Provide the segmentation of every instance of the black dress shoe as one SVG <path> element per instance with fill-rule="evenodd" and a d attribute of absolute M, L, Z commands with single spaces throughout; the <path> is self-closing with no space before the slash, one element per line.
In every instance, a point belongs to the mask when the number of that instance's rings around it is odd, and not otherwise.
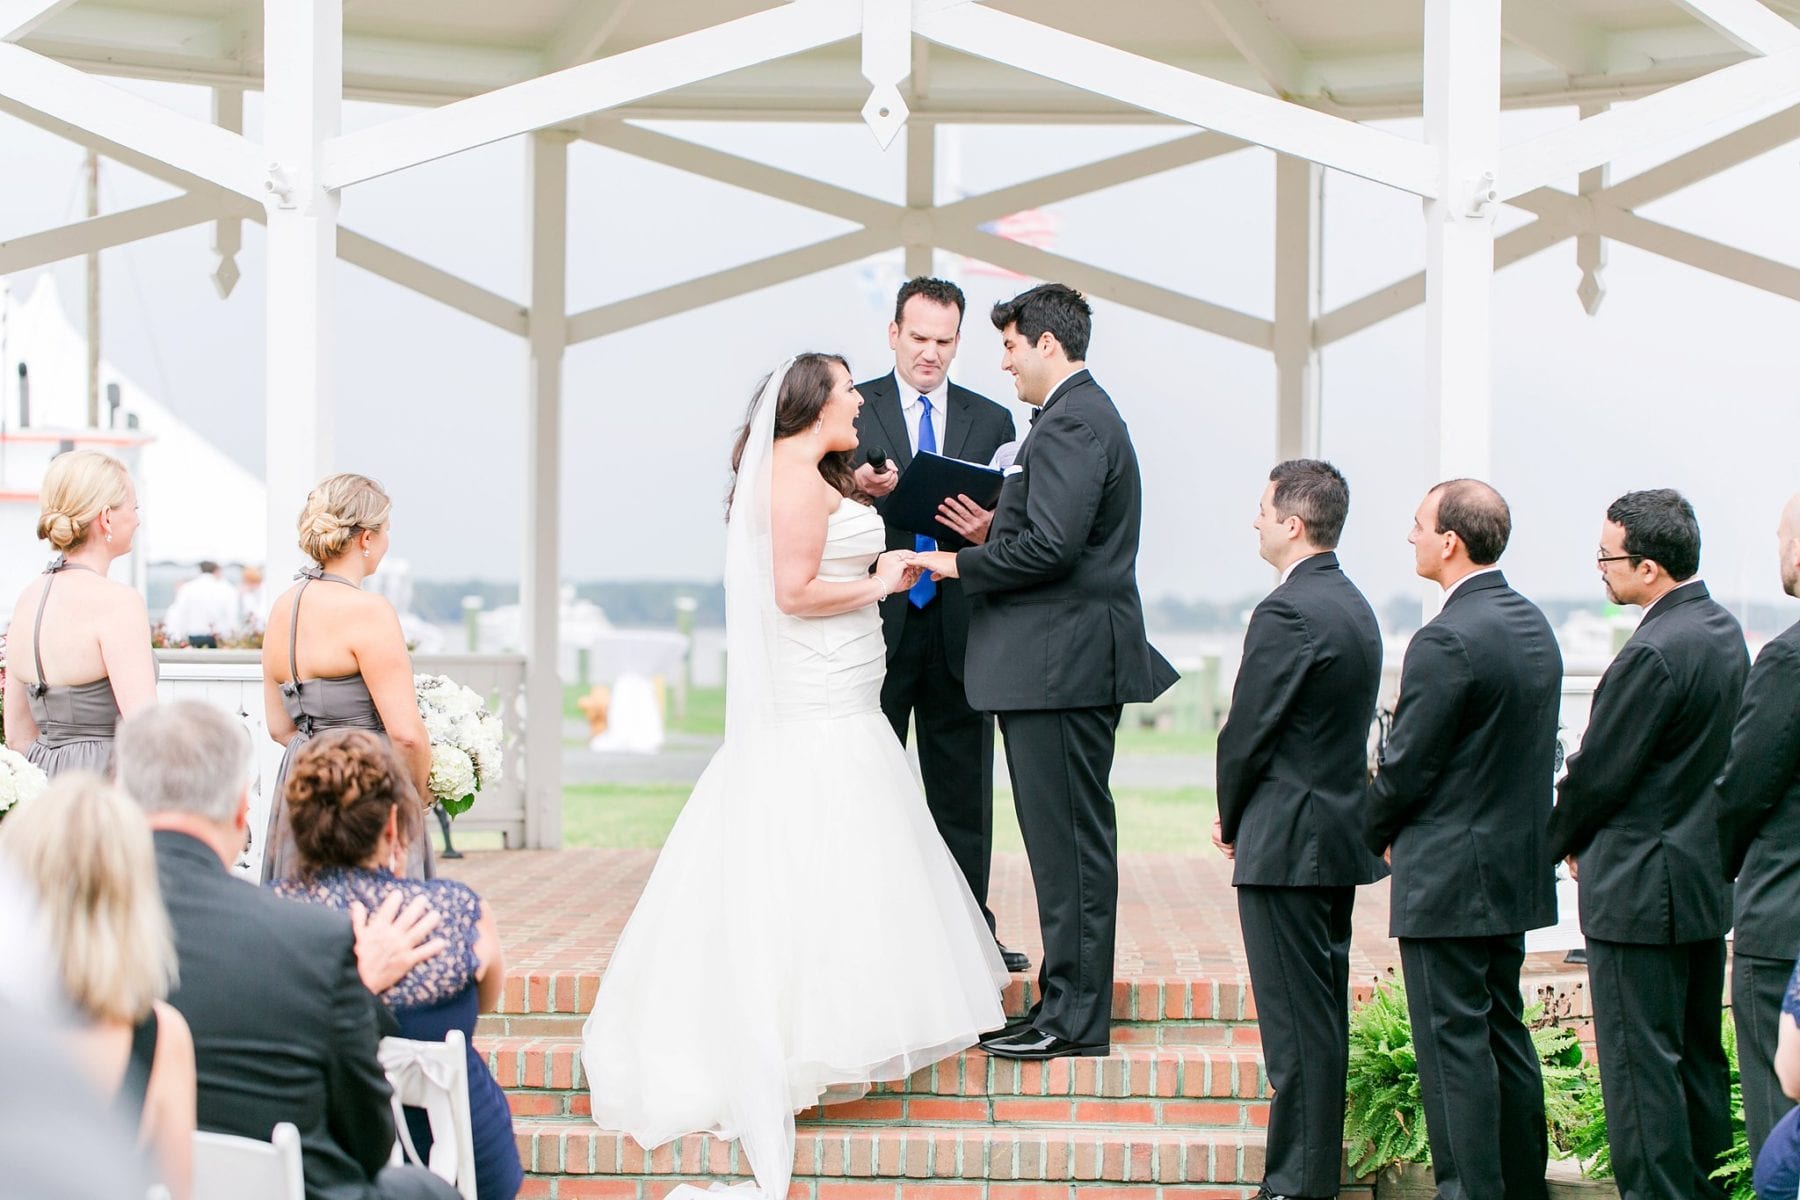
<path fill-rule="evenodd" d="M 1016 974 L 1027 972 L 1031 969 L 1031 962 L 1028 956 L 1021 952 L 1010 949 L 1003 944 L 995 941 L 1007 972 Z"/>
<path fill-rule="evenodd" d="M 977 1044 L 984 1048 L 987 1042 L 1012 1037 L 1031 1028 L 1036 1015 L 1035 1010 L 1031 1010 L 1024 1015 L 1010 1019 L 1002 1028 L 981 1034 Z"/>
<path fill-rule="evenodd" d="M 1315 1198 L 1274 1192 L 1265 1184 L 1260 1185 L 1255 1200 L 1334 1200 L 1334 1198 Z"/>
<path fill-rule="evenodd" d="M 1107 1057 L 1110 1053 L 1110 1044 L 1084 1045 L 1030 1028 L 1019 1033 L 982 1042 L 979 1046 L 990 1055 L 1014 1059 L 1037 1060 L 1064 1057 Z"/>

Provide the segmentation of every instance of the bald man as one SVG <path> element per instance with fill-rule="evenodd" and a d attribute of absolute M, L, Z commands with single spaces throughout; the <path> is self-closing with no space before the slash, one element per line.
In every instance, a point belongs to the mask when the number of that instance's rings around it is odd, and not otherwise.
<path fill-rule="evenodd" d="M 1439 484 L 1420 503 L 1410 536 L 1418 574 L 1445 589 L 1442 611 L 1414 635 L 1405 654 L 1393 730 L 1365 802 L 1365 844 L 1391 861 L 1390 932 L 1399 942 L 1438 1196 L 1460 1200 L 1541 1200 L 1546 1195 L 1543 1091 L 1538 1060 L 1522 1016 L 1520 981 L 1525 931 L 1555 923 L 1554 873 L 1546 851 L 1562 661 L 1552 630 L 1538 607 L 1510 587 L 1497 564 L 1510 538 L 1510 512 L 1502 496 L 1484 482 L 1464 479 Z"/>
<path fill-rule="evenodd" d="M 1763 647 L 1749 674 L 1724 767 L 1714 786 L 1719 807 L 1726 877 L 1736 879 L 1731 989 L 1746 1121 L 1753 1156 L 1759 1152 L 1775 1124 L 1794 1104 L 1783 1094 L 1773 1066 L 1783 997 L 1800 951 L 1800 622 Z M 1800 598 L 1800 498 L 1797 494 L 1784 507 L 1777 529 L 1779 571 L 1784 593 Z"/>

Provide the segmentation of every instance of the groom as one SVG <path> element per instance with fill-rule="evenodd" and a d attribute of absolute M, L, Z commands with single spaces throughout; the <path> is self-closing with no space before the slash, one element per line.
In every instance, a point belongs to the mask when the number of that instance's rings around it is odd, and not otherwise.
<path fill-rule="evenodd" d="M 1092 311 L 1080 293 L 1062 284 L 1043 284 L 995 306 L 990 317 L 1004 339 L 1003 368 L 1014 376 L 1018 399 L 1038 409 L 1001 494 L 986 541 L 963 550 L 920 555 L 921 566 L 944 578 L 960 578 L 971 607 L 965 681 L 971 706 L 999 714 L 1020 827 L 1032 869 L 1044 946 L 1037 1003 L 1026 1017 L 980 1043 L 992 1055 L 1029 1059 L 1109 1054 L 1117 895 L 1115 820 L 1109 778 L 1122 704 L 1151 700 L 1175 682 L 1176 672 L 1147 642 L 1135 571 L 1142 508 L 1137 457 L 1121 415 L 1084 366 Z"/>

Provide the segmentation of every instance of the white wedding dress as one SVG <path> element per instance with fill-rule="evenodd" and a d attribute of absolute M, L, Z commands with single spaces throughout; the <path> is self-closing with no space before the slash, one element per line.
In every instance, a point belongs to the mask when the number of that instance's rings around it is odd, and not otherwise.
<path fill-rule="evenodd" d="M 1004 1022 L 999 996 L 1008 978 L 986 923 L 934 824 L 906 756 L 878 706 L 886 661 L 880 618 L 874 604 L 831 617 L 799 618 L 775 612 L 767 540 L 767 460 L 753 416 L 752 453 L 745 458 L 728 536 L 728 709 L 725 742 L 694 787 L 613 954 L 584 1032 L 583 1060 L 598 1125 L 628 1133 L 647 1149 L 693 1131 L 742 1140 L 762 1196 L 785 1198 L 794 1154 L 794 1114 L 830 1091 L 835 1102 L 863 1094 L 870 1082 L 900 1079 L 965 1047 Z M 845 499 L 830 516 L 819 578 L 856 586 L 884 547 L 884 524 L 873 508 Z M 767 438 L 777 373 L 761 401 L 761 437 Z"/>

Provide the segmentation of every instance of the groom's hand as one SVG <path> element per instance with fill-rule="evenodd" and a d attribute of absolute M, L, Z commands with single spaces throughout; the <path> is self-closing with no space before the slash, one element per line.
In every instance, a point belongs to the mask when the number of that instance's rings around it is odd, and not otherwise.
<path fill-rule="evenodd" d="M 1235 848 L 1233 843 L 1228 843 L 1223 840 L 1222 827 L 1222 819 L 1216 818 L 1214 824 L 1212 834 L 1212 841 L 1215 846 L 1228 861 L 1235 858 Z"/>
<path fill-rule="evenodd" d="M 980 544 L 985 541 L 993 516 L 992 512 L 981 507 L 965 495 L 956 495 L 943 501 L 937 513 L 938 520 L 973 544 Z"/>
<path fill-rule="evenodd" d="M 934 580 L 949 578 L 959 578 L 956 555 L 947 551 L 931 551 L 914 556 L 914 563 L 924 571 L 930 572 Z"/>

